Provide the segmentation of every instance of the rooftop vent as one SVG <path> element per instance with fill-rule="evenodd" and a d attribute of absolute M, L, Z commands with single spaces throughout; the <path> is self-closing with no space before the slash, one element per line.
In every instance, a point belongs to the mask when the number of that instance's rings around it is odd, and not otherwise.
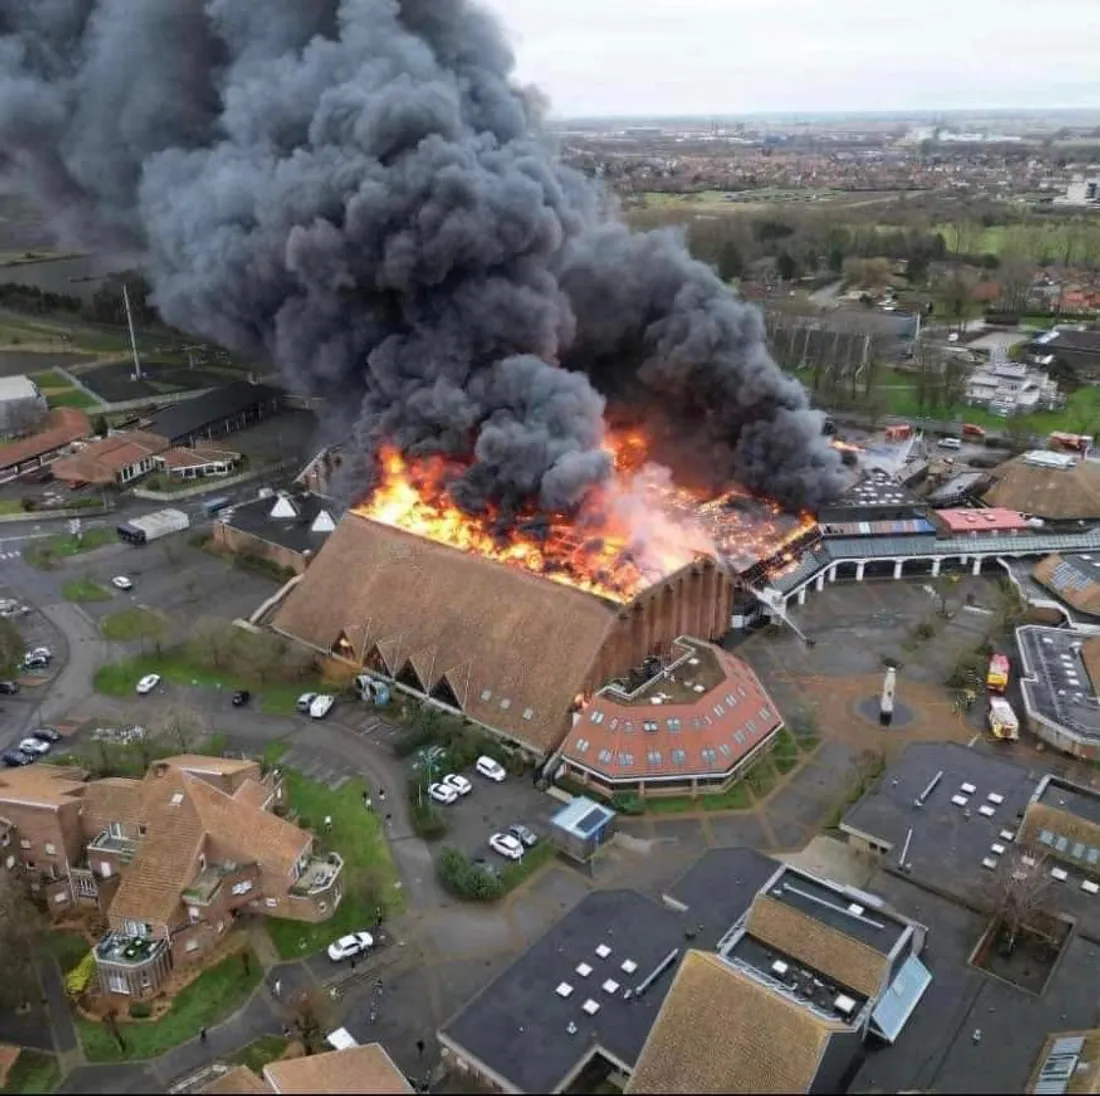
<path fill-rule="evenodd" d="M 585 1013 L 593 1017 L 600 1009 L 600 1005 L 595 1000 L 589 999 L 584 1002 L 582 1007 Z"/>
<path fill-rule="evenodd" d="M 634 961 L 630 959 L 625 959 L 621 965 L 621 970 L 627 974 L 632 974 L 637 970 L 638 964 Z"/>
<path fill-rule="evenodd" d="M 862 916 L 865 911 L 863 906 L 853 902 L 848 905 L 848 912 L 857 917 Z"/>
<path fill-rule="evenodd" d="M 604 944 L 600 944 L 595 949 L 597 956 L 605 960 L 611 953 L 612 949 L 608 946 Z"/>
<path fill-rule="evenodd" d="M 845 1016 L 851 1016 L 856 1007 L 856 1001 L 847 995 L 841 994 L 834 999 L 833 1005 L 835 1010 Z"/>
<path fill-rule="evenodd" d="M 781 960 L 775 960 L 771 966 L 771 971 L 780 978 L 784 977 L 789 971 L 789 965 L 785 962 Z"/>
<path fill-rule="evenodd" d="M 582 977 L 586 978 L 592 973 L 592 969 L 588 964 L 581 962 L 576 968 L 576 973 Z"/>
<path fill-rule="evenodd" d="M 612 979 L 607 979 L 602 985 L 602 990 L 610 995 L 614 995 L 619 989 L 619 983 L 618 983 Z"/>
<path fill-rule="evenodd" d="M 183 800 L 183 792 L 174 792 L 170 799 L 170 805 L 177 806 L 181 804 Z"/>

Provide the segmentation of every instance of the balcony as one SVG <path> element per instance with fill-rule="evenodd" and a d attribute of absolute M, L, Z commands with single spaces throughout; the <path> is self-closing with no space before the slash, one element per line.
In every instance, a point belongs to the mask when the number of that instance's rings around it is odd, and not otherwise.
<path fill-rule="evenodd" d="M 109 831 L 105 830 L 89 843 L 88 850 L 92 850 L 119 854 L 124 861 L 128 863 L 133 858 L 140 844 L 139 840 L 112 835 Z"/>
<path fill-rule="evenodd" d="M 102 938 L 95 948 L 97 962 L 138 967 L 157 960 L 168 950 L 167 941 L 159 938 L 137 937 L 113 931 Z"/>
<path fill-rule="evenodd" d="M 330 853 L 323 855 L 311 855 L 297 880 L 290 889 L 290 894 L 301 897 L 311 897 L 328 890 L 340 874 L 344 864 L 342 857 L 336 853 Z"/>

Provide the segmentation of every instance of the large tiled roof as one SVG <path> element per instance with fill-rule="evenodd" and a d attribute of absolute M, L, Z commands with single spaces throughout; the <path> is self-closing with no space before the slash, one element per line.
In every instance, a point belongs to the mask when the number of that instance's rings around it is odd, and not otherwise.
<path fill-rule="evenodd" d="M 446 681 L 466 715 L 543 751 L 556 747 L 564 731 L 570 706 L 584 688 L 617 617 L 617 606 L 552 581 L 397 530 L 351 513 L 345 516 L 274 618 L 275 629 L 329 652 L 342 637 L 349 642 L 355 659 L 363 661 L 376 650 L 396 679 L 408 665 L 429 692 Z"/>
<path fill-rule="evenodd" d="M 52 466 L 53 474 L 60 479 L 93 483 L 111 483 L 122 470 L 163 451 L 168 445 L 167 439 L 144 431 L 131 430 L 91 443 L 80 452 L 57 460 Z"/>
<path fill-rule="evenodd" d="M 81 813 L 85 837 L 90 840 L 107 827 L 109 823 L 136 824 L 140 819 L 142 802 L 141 795 L 142 781 L 126 778 L 105 778 L 89 783 L 83 799 Z"/>
<path fill-rule="evenodd" d="M 1100 553 L 1090 558 L 1053 554 L 1040 561 L 1032 571 L 1033 579 L 1054 593 L 1064 602 L 1083 613 L 1100 616 Z"/>
<path fill-rule="evenodd" d="M 265 1067 L 265 1076 L 275 1092 L 289 1094 L 342 1094 L 367 1093 L 394 1096 L 413 1092 L 412 1087 L 380 1044 L 374 1043 L 310 1056 L 276 1061 Z"/>
<path fill-rule="evenodd" d="M 984 498 L 988 504 L 1051 519 L 1080 519 L 1100 517 L 1100 461 L 1080 460 L 1068 469 L 1052 469 L 1031 464 L 1022 456 L 1005 463 L 991 473 L 994 483 Z"/>
<path fill-rule="evenodd" d="M 826 1019 L 737 970 L 715 955 L 692 950 L 687 953 L 641 1054 L 626 1093 L 800 1093 L 810 1091 L 832 1032 L 844 1031 L 844 1024 Z"/>
<path fill-rule="evenodd" d="M 271 1094 L 274 1090 L 249 1069 L 243 1066 L 234 1066 L 222 1073 L 218 1077 L 198 1090 L 203 1096 L 250 1096 L 250 1094 Z"/>
<path fill-rule="evenodd" d="M 717 667 L 706 691 L 679 703 L 631 703 L 610 690 L 604 690 L 591 699 L 562 746 L 562 758 L 613 780 L 663 777 L 720 776 L 731 771 L 740 761 L 782 725 L 781 715 L 752 670 L 744 661 L 715 646 L 695 640 L 685 640 L 696 648 L 697 660 L 713 660 Z M 689 678 L 692 668 L 684 664 L 675 676 L 684 679 L 668 687 L 675 689 Z"/>
<path fill-rule="evenodd" d="M 747 930 L 751 936 L 850 988 L 869 997 L 878 994 L 890 964 L 888 956 L 832 926 L 768 895 L 760 894 L 754 902 L 747 923 Z"/>
<path fill-rule="evenodd" d="M 0 445 L 0 468 L 7 468 L 38 457 L 47 455 L 75 441 L 89 436 L 92 432 L 89 417 L 79 409 L 62 407 L 50 412 L 44 429 L 33 435 Z"/>
<path fill-rule="evenodd" d="M 21 768 L 0 770 L 0 802 L 37 804 L 57 806 L 83 797 L 89 785 L 83 781 L 80 771 L 76 769 L 42 765 L 34 765 Z"/>

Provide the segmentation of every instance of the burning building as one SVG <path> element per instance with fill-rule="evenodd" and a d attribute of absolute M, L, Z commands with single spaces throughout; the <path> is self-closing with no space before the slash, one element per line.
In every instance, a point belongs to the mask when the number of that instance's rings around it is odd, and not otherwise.
<path fill-rule="evenodd" d="M 715 640 L 729 629 L 734 582 L 714 558 L 701 555 L 661 578 L 613 588 L 562 582 L 510 561 L 448 545 L 353 512 L 346 515 L 273 619 L 273 628 L 316 651 L 350 675 L 364 670 L 393 681 L 400 690 L 428 699 L 498 733 L 540 759 L 552 752 L 566 735 L 577 707 L 612 679 L 627 674 L 651 655 L 667 655 L 679 635 Z"/>

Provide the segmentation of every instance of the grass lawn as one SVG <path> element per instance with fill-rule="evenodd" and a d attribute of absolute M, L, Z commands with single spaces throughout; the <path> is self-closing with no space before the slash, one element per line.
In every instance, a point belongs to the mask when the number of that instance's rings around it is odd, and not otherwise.
<path fill-rule="evenodd" d="M 92 397 L 82 390 L 74 388 L 69 388 L 46 392 L 48 407 L 53 408 L 62 406 L 83 409 L 97 408 L 101 406 L 98 400 Z"/>
<path fill-rule="evenodd" d="M 108 527 L 92 527 L 83 531 L 79 538 L 69 534 L 55 536 L 38 541 L 25 553 L 25 557 L 31 565 L 43 570 L 49 570 L 55 567 L 59 559 L 70 557 L 118 542 L 117 531 Z"/>
<path fill-rule="evenodd" d="M 167 621 L 159 614 L 139 606 L 105 615 L 100 622 L 101 631 L 107 639 L 126 642 L 144 639 L 151 640 L 164 633 Z"/>
<path fill-rule="evenodd" d="M 74 969 L 83 960 L 90 950 L 90 946 L 84 936 L 78 933 L 57 931 L 49 933 L 46 938 L 47 948 L 56 958 L 64 976 Z"/>
<path fill-rule="evenodd" d="M 24 513 L 24 509 L 20 500 L 16 499 L 5 499 L 0 501 L 0 514 L 5 515 L 11 515 Z"/>
<path fill-rule="evenodd" d="M 259 1074 L 265 1065 L 277 1060 L 283 1056 L 289 1044 L 289 1040 L 279 1036 L 263 1036 L 248 1045 L 232 1056 L 230 1060 L 232 1064 L 242 1065 Z"/>
<path fill-rule="evenodd" d="M 246 689 L 252 692 L 256 702 L 263 712 L 269 714 L 294 714 L 297 699 L 303 692 L 319 690 L 316 682 L 303 681 L 295 683 L 261 683 L 257 681 L 193 664 L 184 651 L 166 651 L 159 655 L 152 652 L 100 667 L 94 677 L 95 690 L 103 694 L 118 697 L 131 695 L 138 680 L 149 673 L 157 673 L 172 684 L 220 688 L 232 691 Z"/>
<path fill-rule="evenodd" d="M 36 383 L 40 389 L 67 389 L 71 388 L 71 382 L 59 373 L 54 371 L 47 371 L 33 374 L 29 378 Z"/>
<path fill-rule="evenodd" d="M 122 1051 L 104 1024 L 78 1017 L 76 1023 L 79 1037 L 89 1062 L 104 1062 L 155 1057 L 195 1037 L 202 1027 L 211 1027 L 241 1007 L 261 980 L 263 973 L 261 962 L 252 954 L 248 975 L 245 974 L 239 951 L 235 952 L 202 974 L 176 996 L 168 1012 L 156 1021 L 133 1021 L 120 1018 L 118 1025 L 127 1049 Z"/>
<path fill-rule="evenodd" d="M 54 1055 L 33 1050 L 23 1049 L 9 1072 L 5 1085 L 0 1088 L 0 1093 L 25 1094 L 54 1092 L 61 1079 L 61 1072 L 57 1059 Z"/>
<path fill-rule="evenodd" d="M 752 807 L 752 797 L 745 783 L 739 781 L 730 787 L 727 791 L 712 795 L 704 795 L 700 797 L 703 809 L 708 811 L 731 810 L 743 810 Z"/>
<path fill-rule="evenodd" d="M 526 851 L 520 861 L 510 863 L 502 870 L 501 877 L 504 894 L 509 893 L 554 858 L 557 850 L 550 841 L 543 839 L 537 845 Z"/>
<path fill-rule="evenodd" d="M 319 830 L 326 815 L 332 818 L 331 832 L 323 835 L 323 846 L 339 853 L 344 859 L 344 898 L 331 920 L 316 924 L 269 918 L 267 925 L 271 939 L 281 958 L 290 959 L 314 953 L 345 933 L 373 928 L 375 921 L 375 908 L 366 891 L 365 878 L 377 884 L 387 916 L 399 913 L 403 906 L 403 892 L 395 886 L 397 875 L 378 814 L 363 806 L 364 781 L 352 780 L 335 792 L 289 768 L 286 774 L 290 807 L 297 812 L 299 823 L 315 831 Z M 401 789 L 390 788 L 388 795 L 401 794 Z"/>
<path fill-rule="evenodd" d="M 762 799 L 768 795 L 775 785 L 777 778 L 776 769 L 770 759 L 763 759 L 753 765 L 745 777 L 745 781 L 757 799 Z"/>
<path fill-rule="evenodd" d="M 65 584 L 62 589 L 63 596 L 69 601 L 79 603 L 86 603 L 101 602 L 111 600 L 112 594 L 107 588 L 89 579 L 78 579 Z"/>

